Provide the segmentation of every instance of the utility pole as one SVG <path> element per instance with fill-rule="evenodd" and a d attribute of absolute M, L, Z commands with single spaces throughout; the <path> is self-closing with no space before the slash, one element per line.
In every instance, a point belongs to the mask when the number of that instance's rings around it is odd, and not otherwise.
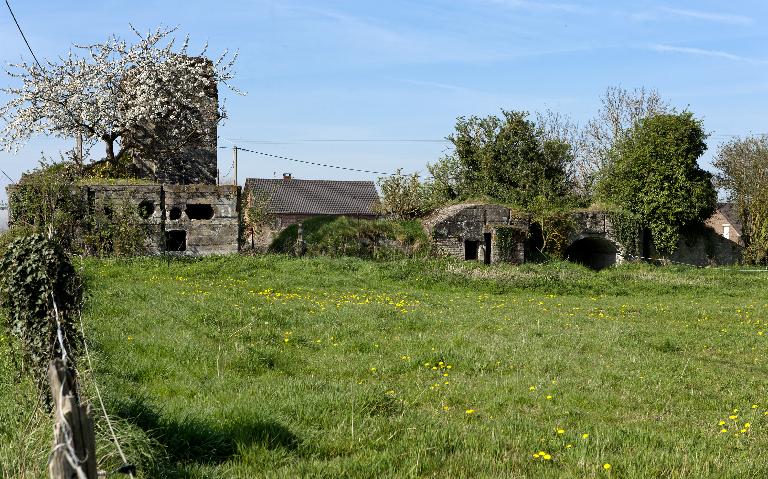
<path fill-rule="evenodd" d="M 233 146 L 233 157 L 234 167 L 233 165 L 234 172 L 234 176 L 233 185 L 237 186 L 238 182 L 238 148 L 237 146 Z"/>

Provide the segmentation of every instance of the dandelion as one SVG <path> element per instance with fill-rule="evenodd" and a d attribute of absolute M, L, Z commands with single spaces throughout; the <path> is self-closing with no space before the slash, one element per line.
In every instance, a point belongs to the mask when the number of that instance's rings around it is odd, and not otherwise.
<path fill-rule="evenodd" d="M 529 391 L 535 391 L 536 387 L 534 386 L 530 386 L 529 389 Z"/>
<path fill-rule="evenodd" d="M 582 439 L 587 439 L 589 438 L 589 434 L 587 433 L 583 433 L 582 435 Z"/>
<path fill-rule="evenodd" d="M 553 396 L 551 395 L 547 395 L 546 398 L 546 400 L 552 400 Z"/>
<path fill-rule="evenodd" d="M 565 446 L 567 450 L 568 449 L 569 449 L 573 447 L 573 445 L 572 444 L 568 444 Z"/>
<path fill-rule="evenodd" d="M 549 454 L 545 454 L 543 457 L 544 460 L 551 460 L 552 458 L 553 457 Z"/>
<path fill-rule="evenodd" d="M 720 421 L 719 421 L 718 425 L 722 426 L 726 424 L 726 422 L 722 420 Z"/>
<path fill-rule="evenodd" d="M 731 415 L 730 414 L 729 419 L 734 420 L 736 420 L 738 417 L 738 415 L 733 414 L 735 415 Z"/>
<path fill-rule="evenodd" d="M 473 409 L 468 409 L 464 412 L 468 415 L 474 414 L 475 412 L 475 410 Z"/>
<path fill-rule="evenodd" d="M 748 422 L 744 424 L 744 428 L 748 429 L 749 428 L 751 427 L 751 423 Z"/>
<path fill-rule="evenodd" d="M 607 463 L 606 462 L 603 466 L 603 469 L 607 471 L 611 469 L 612 468 L 611 464 Z"/>
<path fill-rule="evenodd" d="M 720 430 L 720 433 L 726 433 L 728 432 L 727 429 L 724 428 Z"/>
<path fill-rule="evenodd" d="M 557 434 L 560 434 L 561 435 L 565 433 L 565 430 L 561 429 L 556 429 Z"/>

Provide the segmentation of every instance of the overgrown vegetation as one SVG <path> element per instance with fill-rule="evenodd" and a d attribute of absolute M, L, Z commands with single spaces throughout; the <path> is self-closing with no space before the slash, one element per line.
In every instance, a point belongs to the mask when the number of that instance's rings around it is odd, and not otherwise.
<path fill-rule="evenodd" d="M 597 272 L 563 262 L 516 267 L 447 261 L 372 262 L 351 258 L 295 258 L 275 255 L 170 261 L 157 258 L 85 261 L 85 269 L 91 289 L 84 319 L 95 368 L 83 375 L 87 393 L 96 379 L 130 461 L 138 464 L 140 477 L 536 477 L 718 477 L 763 478 L 768 472 L 768 458 L 762 453 L 768 437 L 768 381 L 764 322 L 768 309 L 760 299 L 768 287 L 768 276 L 738 270 L 628 265 Z M 22 460 L 27 477 L 40 477 L 48 457 L 51 429 L 45 415 L 35 414 L 33 388 L 8 366 L 7 342 L 0 340 L 0 472 L 16 478 Z M 100 468 L 111 471 L 119 465 L 113 443 L 99 440 Z"/>
<path fill-rule="evenodd" d="M 36 169 L 23 175 L 10 192 L 9 206 L 13 214 L 10 230 L 2 235 L 7 243 L 14 238 L 34 233 L 45 234 L 56 238 L 66 251 L 78 254 L 94 254 L 100 256 L 123 255 L 128 256 L 146 253 L 147 226 L 141 220 L 137 206 L 105 200 L 89 202 L 82 185 L 90 180 L 89 171 L 70 162 L 53 163 L 43 163 Z"/>
<path fill-rule="evenodd" d="M 682 228 L 688 225 L 703 222 L 713 213 L 717 195 L 712 183 L 712 175 L 699 167 L 697 162 L 706 149 L 706 135 L 703 131 L 701 121 L 693 117 L 690 112 L 678 114 L 666 114 L 649 117 L 638 122 L 615 147 L 611 163 L 603 168 L 598 186 L 600 197 L 607 203 L 613 204 L 636 215 L 651 232 L 656 249 L 665 256 L 670 254 L 676 249 Z"/>
<path fill-rule="evenodd" d="M 502 116 L 457 118 L 455 132 L 448 137 L 455 149 L 435 165 L 429 167 L 433 177 L 433 188 L 436 196 L 441 196 L 444 202 L 483 197 L 528 208 L 536 198 L 559 199 L 569 194 L 570 190 L 566 173 L 572 157 L 571 145 L 549 136 L 531 120 L 526 112 L 502 110 Z"/>
<path fill-rule="evenodd" d="M 430 252 L 430 240 L 418 222 L 413 220 L 374 220 L 354 219 L 346 217 L 315 217 L 302 222 L 304 239 L 306 246 L 306 255 L 349 256 L 378 259 L 391 259 L 400 257 L 423 256 Z M 280 233 L 270 246 L 270 251 L 285 254 L 295 254 L 298 230 L 298 225 L 291 225 Z"/>

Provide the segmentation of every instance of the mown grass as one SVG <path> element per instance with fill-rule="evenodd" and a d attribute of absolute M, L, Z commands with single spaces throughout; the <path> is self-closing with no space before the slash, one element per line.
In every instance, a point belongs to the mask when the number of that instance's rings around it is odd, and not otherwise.
<path fill-rule="evenodd" d="M 130 458 L 138 464 L 141 477 L 711 477 L 763 478 L 768 474 L 768 368 L 766 364 L 768 273 L 721 269 L 663 268 L 633 265 L 597 272 L 568 264 L 491 266 L 439 261 L 374 262 L 352 259 L 295 259 L 277 256 L 168 261 L 153 259 L 86 261 L 90 294 L 84 320 L 94 359 L 94 370 L 82 374 L 88 397 L 93 397 L 92 378 L 97 379 Z M 17 384 L 6 353 L 0 387 L 0 463 L 19 456 L 23 443 L 46 446 L 48 418 L 33 408 L 35 397 L 28 383 Z M 120 464 L 106 434 L 99 435 L 101 466 L 110 470 Z M 24 462 L 29 477 L 36 477 L 46 451 Z M 20 467 L 18 461 L 4 469 L 15 475 Z"/>

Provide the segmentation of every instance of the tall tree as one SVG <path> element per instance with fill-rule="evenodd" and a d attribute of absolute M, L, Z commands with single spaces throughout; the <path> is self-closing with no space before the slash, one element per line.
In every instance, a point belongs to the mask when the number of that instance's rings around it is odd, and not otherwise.
<path fill-rule="evenodd" d="M 12 66 L 11 76 L 22 84 L 1 89 L 11 98 L 0 110 L 5 123 L 0 133 L 0 145 L 9 150 L 17 149 L 24 141 L 37 134 L 68 138 L 82 136 L 87 148 L 98 142 L 104 142 L 106 162 L 116 162 L 126 154 L 127 149 L 121 147 L 120 141 L 130 134 L 137 136 L 153 131 L 163 137 L 153 138 L 155 147 L 205 134 L 210 117 L 199 112 L 201 99 L 212 86 L 220 83 L 227 84 L 233 77 L 233 67 L 236 55 L 230 57 L 226 52 L 214 62 L 204 59 L 205 49 L 196 57 L 188 56 L 188 38 L 176 50 L 171 35 L 176 29 L 158 29 L 143 35 L 134 29 L 138 41 L 133 45 L 115 36 L 100 44 L 77 46 L 58 62 L 48 62 L 43 65 L 23 62 Z M 213 114 L 213 122 L 226 117 L 221 105 Z"/>
<path fill-rule="evenodd" d="M 611 154 L 616 144 L 622 140 L 638 121 L 660 114 L 675 113 L 674 109 L 654 90 L 649 90 L 643 87 L 630 90 L 619 87 L 608 87 L 600 99 L 600 108 L 594 118 L 588 121 L 581 131 L 578 141 L 573 142 L 579 145 L 574 165 L 574 181 L 582 196 L 591 196 L 594 192 L 595 183 L 599 173 L 611 161 Z"/>
<path fill-rule="evenodd" d="M 668 256 L 675 250 L 682 227 L 692 223 L 704 221 L 714 210 L 717 195 L 712 182 L 712 175 L 699 167 L 697 162 L 706 149 L 705 138 L 702 123 L 689 112 L 677 114 L 661 114 L 642 119 L 616 144 L 611 153 L 611 163 L 601 171 L 598 187 L 599 197 L 638 215 L 643 223 L 651 232 L 655 246 L 660 253 Z"/>
<path fill-rule="evenodd" d="M 447 137 L 454 144 L 454 151 L 442 159 L 438 164 L 430 166 L 435 187 L 443 190 L 457 199 L 465 199 L 471 197 L 483 197 L 527 207 L 538 197 L 559 198 L 567 194 L 567 167 L 572 158 L 570 145 L 549 137 L 528 118 L 526 112 L 502 110 L 502 116 L 457 118 L 455 133 Z"/>
<path fill-rule="evenodd" d="M 735 138 L 720 147 L 713 164 L 720 171 L 717 184 L 727 191 L 729 198 L 736 206 L 743 224 L 742 236 L 746 245 L 744 259 L 750 263 L 768 264 L 768 137 Z"/>

